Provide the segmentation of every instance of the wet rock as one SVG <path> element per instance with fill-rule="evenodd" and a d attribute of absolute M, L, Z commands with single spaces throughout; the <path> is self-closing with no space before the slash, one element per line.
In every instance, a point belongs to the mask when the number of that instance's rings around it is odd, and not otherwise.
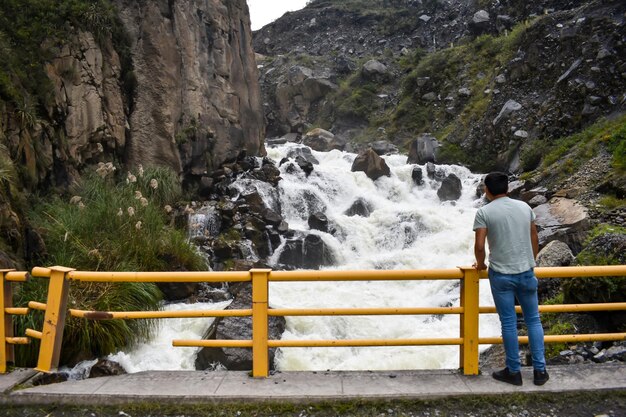
<path fill-rule="evenodd" d="M 333 265 L 335 258 L 331 248 L 327 246 L 320 236 L 312 234 L 308 234 L 303 238 L 290 239 L 286 242 L 282 252 L 280 253 L 278 263 L 289 269 L 318 269 L 323 266 L 328 266 Z"/>
<path fill-rule="evenodd" d="M 313 164 L 305 159 L 301 156 L 297 156 L 295 161 L 296 163 L 301 169 L 305 174 L 307 178 L 314 169 Z"/>
<path fill-rule="evenodd" d="M 324 232 L 328 232 L 328 224 L 329 222 L 327 217 L 324 213 L 316 212 L 309 216 L 308 220 L 308 224 L 311 229 L 319 230 Z"/>
<path fill-rule="evenodd" d="M 358 154 L 353 163 L 351 169 L 352 172 L 356 172 L 360 171 L 364 172 L 370 179 L 375 180 L 383 176 L 390 176 L 390 169 L 383 158 L 379 156 L 370 148 L 366 149 Z"/>
<path fill-rule="evenodd" d="M 230 370 L 244 370 L 249 371 L 252 367 L 252 354 L 251 349 L 241 348 L 201 348 L 197 355 L 195 363 L 196 370 L 212 369 L 216 364 L 220 364 Z M 251 317 L 230 317 L 228 318 L 216 318 L 203 337 L 203 339 L 252 340 L 252 322 Z M 242 283 L 230 287 L 235 299 L 226 309 L 250 309 L 252 305 L 251 283 Z M 275 340 L 279 340 L 285 328 L 285 318 L 270 316 L 269 321 L 268 338 Z M 269 356 L 270 369 L 274 369 L 274 358 L 276 349 L 269 349 Z"/>
<path fill-rule="evenodd" d="M 424 184 L 423 176 L 423 172 L 420 166 L 414 166 L 412 170 L 411 176 L 415 184 L 419 186 Z"/>
<path fill-rule="evenodd" d="M 433 163 L 436 162 L 436 157 L 440 144 L 434 136 L 428 134 L 424 134 L 419 136 L 416 140 L 412 141 L 410 145 L 407 161 L 408 164 L 425 164 L 429 162 Z"/>
<path fill-rule="evenodd" d="M 369 203 L 363 199 L 359 197 L 344 214 L 348 216 L 353 216 L 357 215 L 363 217 L 367 217 L 371 214 L 372 209 Z"/>
<path fill-rule="evenodd" d="M 312 164 L 319 164 L 319 162 L 315 156 L 314 157 L 311 151 L 311 148 L 307 147 L 298 147 L 289 150 L 286 157 L 294 159 L 301 157 L 306 161 Z"/>
<path fill-rule="evenodd" d="M 282 216 L 271 209 L 267 208 L 261 213 L 262 218 L 266 223 L 274 226 L 277 227 L 283 222 L 283 220 Z"/>
<path fill-rule="evenodd" d="M 91 367 L 88 378 L 94 378 L 106 376 L 111 376 L 122 375 L 127 373 L 121 365 L 117 362 L 106 359 L 98 359 L 98 362 Z"/>
<path fill-rule="evenodd" d="M 440 201 L 444 201 L 457 200 L 461 195 L 462 191 L 462 187 L 461 180 L 454 174 L 450 174 L 445 178 L 444 178 L 440 187 L 437 193 Z"/>

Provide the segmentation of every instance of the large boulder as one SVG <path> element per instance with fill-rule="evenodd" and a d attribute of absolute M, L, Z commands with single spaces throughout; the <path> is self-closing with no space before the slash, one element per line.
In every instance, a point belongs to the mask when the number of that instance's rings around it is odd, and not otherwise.
<path fill-rule="evenodd" d="M 440 145 L 436 138 L 428 134 L 422 134 L 415 140 L 411 142 L 407 162 L 409 164 L 425 164 L 429 162 L 435 163 L 437 151 Z"/>
<path fill-rule="evenodd" d="M 388 141 L 384 140 L 379 140 L 381 141 L 376 141 L 370 144 L 370 147 L 379 155 L 394 154 L 398 153 L 398 147 Z"/>
<path fill-rule="evenodd" d="M 331 249 L 325 243 L 320 236 L 312 234 L 307 234 L 304 238 L 300 237 L 288 240 L 279 256 L 278 263 L 289 269 L 318 269 L 323 266 L 329 266 L 334 264 L 335 256 Z"/>
<path fill-rule="evenodd" d="M 354 172 L 361 171 L 374 181 L 382 176 L 390 176 L 390 169 L 386 163 L 375 151 L 370 148 L 359 153 L 354 161 L 350 171 Z"/>
<path fill-rule="evenodd" d="M 244 370 L 249 371 L 252 367 L 252 354 L 251 349 L 239 348 L 207 348 L 201 348 L 196 357 L 195 366 L 196 370 L 210 369 L 217 364 L 221 364 L 229 370 Z M 205 334 L 203 339 L 252 340 L 252 317 L 229 317 L 227 318 L 216 318 Z M 250 309 L 252 305 L 252 288 L 250 283 L 243 283 L 230 288 L 235 297 L 233 302 L 226 308 L 230 310 L 237 309 Z M 271 316 L 269 320 L 268 338 L 272 340 L 279 340 L 285 328 L 285 318 Z M 275 349 L 269 349 L 270 370 L 274 368 Z"/>
<path fill-rule="evenodd" d="M 454 174 L 450 174 L 445 178 L 444 178 L 440 187 L 437 193 L 440 201 L 445 201 L 456 200 L 461 197 L 462 191 L 462 184 L 460 179 Z"/>
<path fill-rule="evenodd" d="M 388 74 L 388 70 L 386 66 L 380 62 L 372 59 L 368 61 L 363 65 L 362 70 L 363 77 L 367 79 L 373 80 L 377 80 L 384 79 Z"/>
<path fill-rule="evenodd" d="M 557 267 L 575 265 L 575 258 L 567 244 L 558 240 L 554 240 L 544 247 L 538 254 L 536 262 L 538 267 Z M 552 298 L 560 292 L 561 284 L 561 280 L 559 279 L 549 278 L 551 279 L 540 279 L 538 285 L 538 296 L 541 301 Z"/>
<path fill-rule="evenodd" d="M 489 13 L 485 10 L 478 10 L 473 16 L 468 25 L 473 34 L 477 35 L 485 33 L 489 31 L 491 27 L 491 21 Z"/>
<path fill-rule="evenodd" d="M 307 133 L 303 138 L 303 144 L 316 151 L 323 152 L 327 152 L 335 149 L 342 150 L 345 146 L 345 142 L 330 132 L 320 128 L 315 128 Z"/>
<path fill-rule="evenodd" d="M 536 224 L 538 228 L 539 242 L 540 246 L 543 246 L 554 240 L 559 240 L 567 244 L 572 250 L 574 254 L 580 252 L 584 240 L 590 223 L 587 209 L 577 201 L 572 199 L 558 197 L 554 197 L 547 203 L 538 206 L 533 209 L 537 217 Z"/>

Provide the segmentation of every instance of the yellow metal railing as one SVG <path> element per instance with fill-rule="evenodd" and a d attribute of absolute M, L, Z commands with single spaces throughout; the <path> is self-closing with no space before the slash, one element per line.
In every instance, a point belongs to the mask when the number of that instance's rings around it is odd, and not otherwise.
<path fill-rule="evenodd" d="M 7 365 L 14 363 L 14 345 L 19 344 L 27 344 L 31 341 L 26 337 L 14 337 L 14 332 L 13 315 L 24 315 L 28 314 L 28 308 L 20 308 L 13 307 L 13 295 L 12 282 L 22 282 L 26 281 L 28 277 L 28 273 L 24 271 L 16 271 L 12 269 L 0 269 L 0 373 L 5 373 L 7 370 Z"/>
<path fill-rule="evenodd" d="M 41 340 L 37 370 L 47 372 L 57 367 L 66 312 L 67 292 L 70 281 L 113 282 L 252 282 L 252 309 L 209 311 L 100 312 L 69 309 L 71 316 L 95 320 L 118 319 L 217 317 L 252 316 L 252 340 L 173 340 L 173 346 L 200 347 L 233 347 L 252 348 L 253 377 L 266 377 L 269 372 L 269 348 L 312 347 L 460 345 L 459 366 L 466 375 L 478 374 L 479 344 L 501 344 L 503 339 L 496 337 L 480 338 L 478 332 L 479 314 L 495 313 L 495 307 L 479 306 L 479 280 L 488 276 L 470 267 L 434 270 L 350 271 L 273 271 L 269 269 L 255 269 L 245 272 L 100 272 L 78 271 L 64 267 L 38 268 L 32 269 L 32 276 L 50 278 L 47 303 L 29 302 L 29 308 L 46 311 L 42 332 L 27 328 L 26 335 Z M 269 309 L 269 286 L 271 282 L 316 281 L 388 281 L 392 280 L 460 280 L 460 307 L 380 308 L 325 308 L 303 309 L 291 308 Z M 273 316 L 411 315 L 458 314 L 460 319 L 459 337 L 410 339 L 298 340 L 268 340 L 268 317 Z M 535 268 L 537 278 L 562 278 L 608 276 L 626 276 L 626 265 L 610 266 Z M 626 303 L 606 303 L 608 304 L 558 305 L 540 306 L 541 312 L 611 311 L 626 310 Z M 545 342 L 568 342 L 626 340 L 626 333 L 546 336 Z M 520 343 L 528 343 L 527 337 L 520 337 Z"/>

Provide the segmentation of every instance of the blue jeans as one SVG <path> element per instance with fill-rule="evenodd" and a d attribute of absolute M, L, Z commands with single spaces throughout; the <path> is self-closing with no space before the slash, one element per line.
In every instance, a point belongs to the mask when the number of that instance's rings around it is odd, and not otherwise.
<path fill-rule="evenodd" d="M 495 304 L 501 323 L 502 334 L 506 356 L 506 365 L 511 372 L 518 372 L 521 368 L 519 353 L 517 326 L 517 318 L 515 310 L 515 297 L 519 301 L 528 331 L 529 341 L 534 369 L 541 371 L 545 370 L 544 343 L 544 334 L 540 319 L 538 308 L 537 286 L 538 282 L 532 269 L 518 274 L 505 274 L 495 271 L 490 268 L 488 272 L 490 285 Z"/>

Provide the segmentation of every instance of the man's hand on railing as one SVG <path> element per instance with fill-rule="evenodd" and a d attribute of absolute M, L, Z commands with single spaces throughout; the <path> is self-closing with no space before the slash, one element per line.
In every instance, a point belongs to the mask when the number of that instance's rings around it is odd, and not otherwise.
<path fill-rule="evenodd" d="M 475 262 L 472 266 L 478 270 L 478 271 L 485 270 L 487 269 L 487 265 L 483 262 Z"/>

